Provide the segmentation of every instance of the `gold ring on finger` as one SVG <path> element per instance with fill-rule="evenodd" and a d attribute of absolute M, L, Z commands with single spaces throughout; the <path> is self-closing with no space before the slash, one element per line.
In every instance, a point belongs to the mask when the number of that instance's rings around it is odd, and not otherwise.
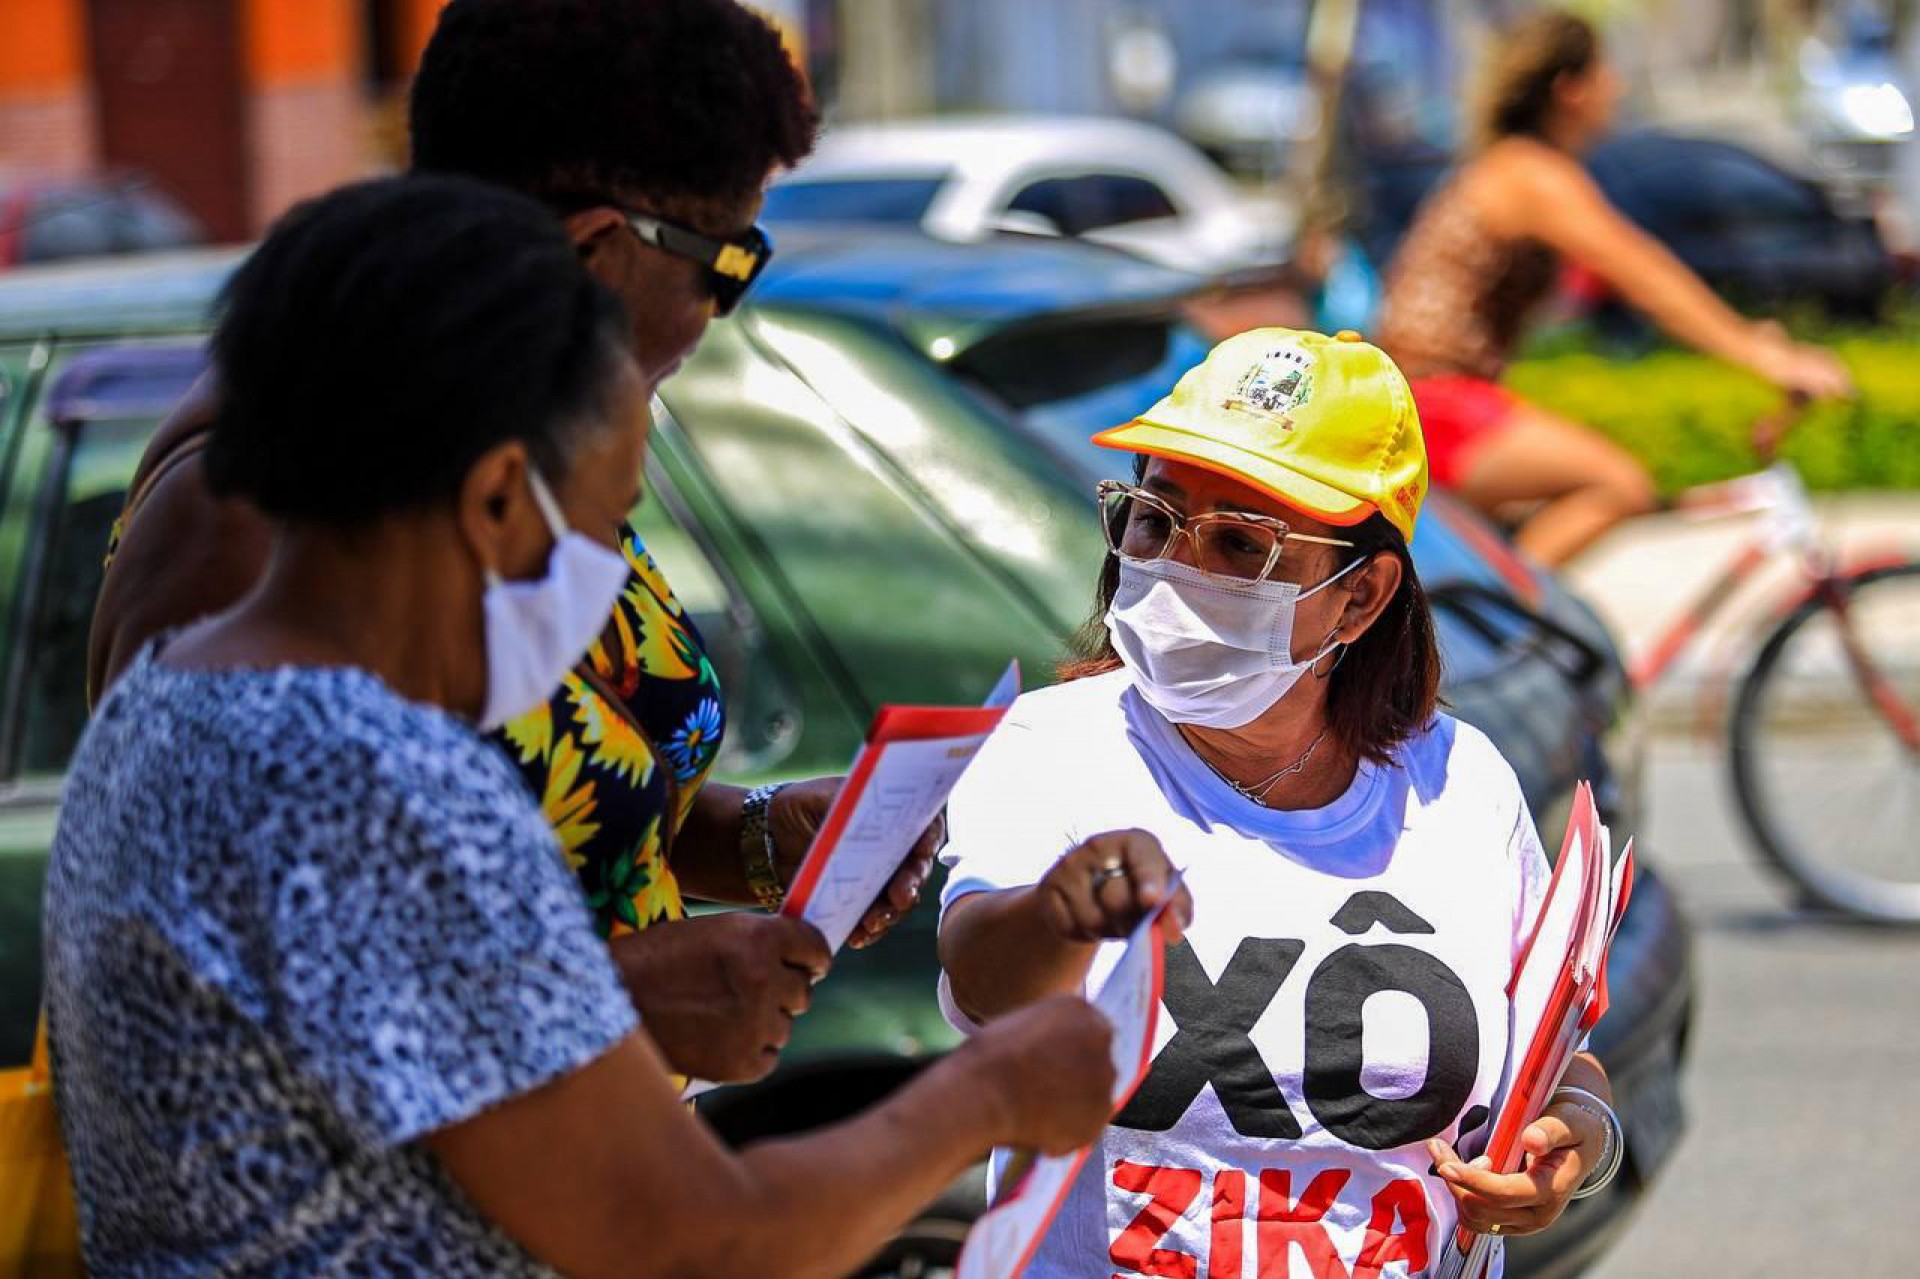
<path fill-rule="evenodd" d="M 1488 1233 L 1493 1236 L 1502 1236 L 1504 1229 L 1502 1224 L 1496 1223 L 1489 1227 Z"/>
<path fill-rule="evenodd" d="M 1095 869 L 1092 873 L 1092 882 L 1095 890 L 1114 880 L 1126 877 L 1127 871 L 1124 865 L 1117 863 L 1113 863 Z"/>

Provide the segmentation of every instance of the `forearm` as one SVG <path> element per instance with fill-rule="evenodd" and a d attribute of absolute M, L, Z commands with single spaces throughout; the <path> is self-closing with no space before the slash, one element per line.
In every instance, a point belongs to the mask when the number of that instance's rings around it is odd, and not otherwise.
<path fill-rule="evenodd" d="M 1052 995 L 1080 990 L 1098 945 L 1066 939 L 1046 922 L 1038 889 L 1029 887 L 971 895 L 953 904 L 943 922 L 939 942 L 940 957 L 956 1004 L 972 1019 L 983 1022 Z"/>
<path fill-rule="evenodd" d="M 666 1279 L 735 1279 L 742 1275 L 828 1279 L 849 1273 L 966 1168 L 1015 1133 L 1011 1101 L 996 1090 L 987 1053 L 972 1041 L 932 1066 L 886 1101 L 851 1120 L 815 1133 L 731 1153 L 680 1102 L 650 1044 L 637 1034 L 580 1069 L 424 1140 L 483 1215 L 556 1270 L 585 1279 L 620 1276 Z M 634 1205 L 648 1206 L 646 1247 L 634 1248 Z"/>
<path fill-rule="evenodd" d="M 1640 270 L 1628 273 L 1619 284 L 1627 298 L 1672 337 L 1703 352 L 1747 368 L 1757 368 L 1763 361 L 1759 329 L 1718 297 L 1683 264 L 1662 249 Z"/>
<path fill-rule="evenodd" d="M 1562 1081 L 1564 1085 L 1580 1088 L 1599 1097 L 1610 1106 L 1614 1103 L 1610 1081 L 1603 1066 L 1591 1053 L 1581 1052 L 1570 1063 Z"/>
<path fill-rule="evenodd" d="M 742 814 L 746 788 L 711 782 L 700 790 L 672 847 L 672 869 L 685 895 L 711 902 L 742 905 L 756 904 L 746 879 L 741 848 Z"/>
<path fill-rule="evenodd" d="M 707 1272 L 717 1276 L 751 1275 L 830 1279 L 853 1272 L 1000 1138 L 1007 1123 L 987 1084 L 968 1066 L 965 1051 L 941 1060 L 886 1101 L 852 1121 L 809 1136 L 769 1142 L 748 1148 L 740 1157 L 748 1189 L 745 1203 L 726 1205 L 724 1236 L 731 1245 Z"/>

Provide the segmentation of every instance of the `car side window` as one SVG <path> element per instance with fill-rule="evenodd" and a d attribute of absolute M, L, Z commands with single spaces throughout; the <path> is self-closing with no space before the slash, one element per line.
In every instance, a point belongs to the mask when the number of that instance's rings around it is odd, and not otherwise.
<path fill-rule="evenodd" d="M 1008 205 L 1009 211 L 1029 213 L 1045 218 L 1066 235 L 1079 235 L 1083 229 L 1075 212 L 1074 186 L 1078 179 L 1050 178 L 1031 183 L 1018 192 Z"/>
<path fill-rule="evenodd" d="M 21 242 L 21 261 L 35 263 L 104 255 L 113 252 L 116 247 L 113 223 L 116 215 L 108 200 L 97 196 L 91 199 L 79 192 L 57 192 L 46 195 L 29 205 Z"/>
<path fill-rule="evenodd" d="M 1008 205 L 1010 211 L 1033 213 L 1048 218 L 1065 235 L 1076 236 L 1118 225 L 1178 216 L 1177 207 L 1164 191 L 1148 179 L 1134 175 L 1108 172 L 1042 179 L 1025 186 Z"/>
<path fill-rule="evenodd" d="M 27 428 L 46 441 L 28 543 L 14 589 L 15 640 L 6 665 L 8 714 L 5 756 L 8 776 L 51 775 L 64 770 L 88 717 L 85 683 L 87 641 L 94 606 L 104 574 L 104 554 L 141 456 L 158 423 L 197 378 L 203 363 L 198 345 L 132 345 L 82 353 L 56 375 L 44 408 Z"/>
<path fill-rule="evenodd" d="M 63 770 L 89 717 L 85 689 L 86 654 L 91 617 L 104 572 L 103 557 L 113 524 L 122 510 L 132 475 L 157 422 L 156 418 L 90 421 L 68 428 L 74 437 L 69 448 L 55 452 L 58 490 L 47 511 L 37 569 L 40 580 L 35 607 L 24 635 L 24 673 L 16 772 L 28 775 L 54 773 Z"/>
<path fill-rule="evenodd" d="M 1102 174 L 1090 176 L 1090 191 L 1101 218 L 1100 226 L 1111 226 L 1178 217 L 1178 211 L 1170 197 L 1158 186 L 1147 178 L 1125 174 Z"/>

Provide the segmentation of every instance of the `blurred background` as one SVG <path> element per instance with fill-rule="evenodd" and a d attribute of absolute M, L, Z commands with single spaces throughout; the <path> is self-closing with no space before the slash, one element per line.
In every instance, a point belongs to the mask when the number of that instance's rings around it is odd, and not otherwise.
<path fill-rule="evenodd" d="M 726 772 L 741 780 L 840 770 L 877 702 L 977 698 L 1012 651 L 1042 676 L 1079 620 L 1101 551 L 1088 494 L 1110 461 L 1084 439 L 1152 403 L 1214 338 L 1263 322 L 1372 329 L 1384 270 L 1420 203 L 1458 160 L 1476 65 L 1520 0 L 764 0 L 821 103 L 827 125 L 817 154 L 770 189 L 765 214 L 781 253 L 745 305 L 663 389 L 641 529 L 714 646 L 732 704 Z M 1653 870 L 1634 903 L 1599 1049 L 1620 1083 L 1630 1172 L 1536 1247 L 1517 1246 L 1511 1276 L 1907 1275 L 1905 1141 L 1920 1131 L 1919 935 L 1836 910 L 1848 876 L 1895 884 L 1886 913 L 1919 918 L 1920 739 L 1886 749 L 1886 725 L 1830 690 L 1845 647 L 1797 614 L 1793 568 L 1762 554 L 1806 545 L 1878 554 L 1902 592 L 1920 579 L 1920 148 L 1920 0 L 1587 0 L 1629 89 L 1620 127 L 1586 159 L 1606 196 L 1733 303 L 1840 352 L 1860 393 L 1809 413 L 1781 450 L 1797 485 L 1754 501 L 1763 551 L 1709 612 L 1692 604 L 1753 531 L 1663 513 L 1626 524 L 1558 575 L 1522 561 L 1495 526 L 1441 495 L 1413 550 L 1439 614 L 1449 702 L 1513 758 L 1547 838 L 1577 777 L 1596 777 L 1615 832 L 1638 834 Z M 78 674 L 104 540 L 152 427 L 202 368 L 207 303 L 243 247 L 296 199 L 405 164 L 404 94 L 440 0 L 0 0 L 0 1063 L 23 1050 L 38 992 L 38 888 L 63 769 L 86 712 Z M 1566 271 L 1545 324 L 1505 379 L 1532 401 L 1600 429 L 1645 464 L 1666 497 L 1757 470 L 1754 429 L 1780 402 L 1755 376 L 1666 343 L 1593 277 Z M 772 1084 L 715 1095 L 709 1117 L 741 1139 L 815 1121 L 862 1103 L 952 1041 L 932 1004 L 931 920 L 838 968 Z M 1920 602 L 1876 582 L 1861 631 L 1907 706 L 1920 706 Z M 867 1273 L 916 1279 L 944 1273 L 979 1197 L 965 1185 Z"/>

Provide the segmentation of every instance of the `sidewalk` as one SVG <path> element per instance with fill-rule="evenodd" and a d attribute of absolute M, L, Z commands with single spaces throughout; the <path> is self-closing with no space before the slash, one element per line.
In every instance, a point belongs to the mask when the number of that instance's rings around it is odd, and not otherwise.
<path fill-rule="evenodd" d="M 1595 607 L 1611 628 L 1629 665 L 1648 651 L 1761 529 L 1751 517 L 1704 521 L 1681 515 L 1660 513 L 1615 529 L 1562 573 L 1571 588 Z M 1651 725 L 1685 730 L 1698 719 L 1701 695 L 1714 683 L 1743 673 L 1782 602 L 1798 592 L 1796 565 L 1786 555 L 1761 570 L 1733 596 L 1661 682 L 1645 695 L 1643 709 Z M 1818 510 L 1829 540 L 1844 556 L 1903 551 L 1920 559 L 1920 493 L 1889 492 L 1821 498 Z"/>

